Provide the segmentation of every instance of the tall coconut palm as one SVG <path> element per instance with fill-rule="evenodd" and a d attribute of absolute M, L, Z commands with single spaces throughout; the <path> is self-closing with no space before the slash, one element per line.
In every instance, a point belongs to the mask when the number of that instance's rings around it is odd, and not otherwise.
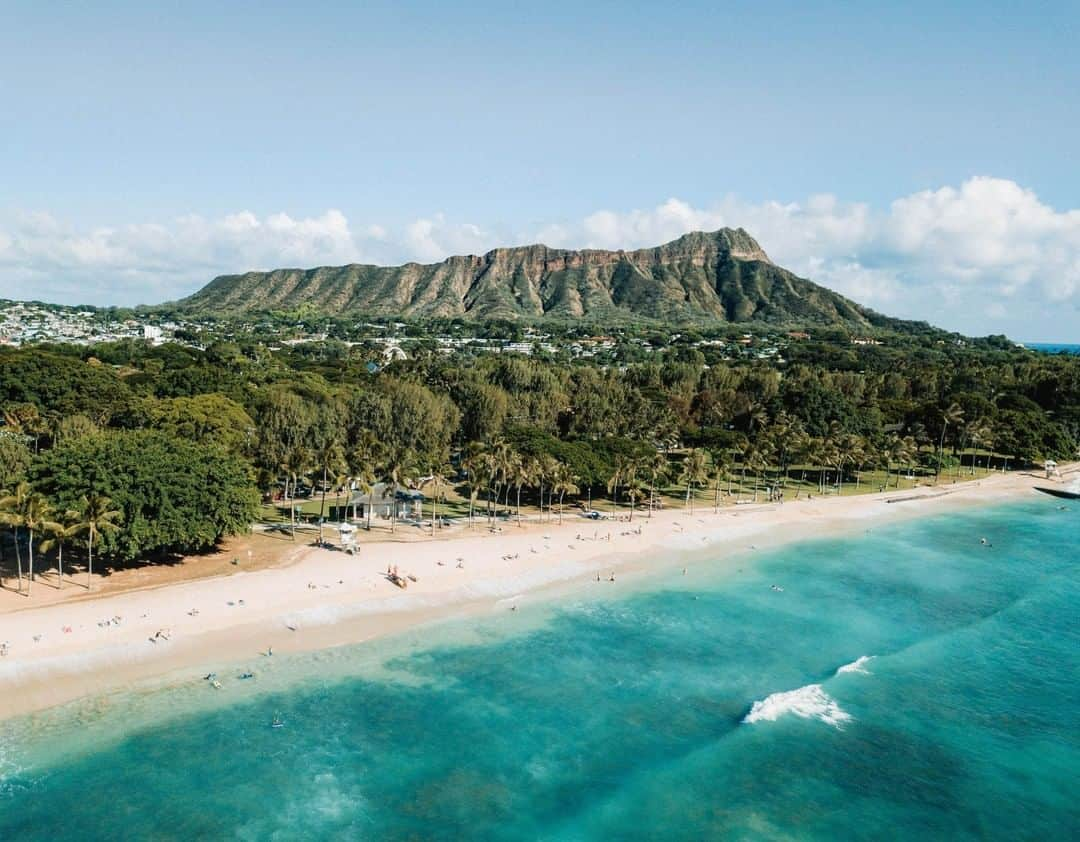
<path fill-rule="evenodd" d="M 374 433 L 368 430 L 363 430 L 348 455 L 348 462 L 351 478 L 358 486 L 358 491 L 367 496 L 368 500 L 366 515 L 366 530 L 371 531 L 372 497 L 377 479 L 376 472 L 382 453 L 382 445 Z M 356 515 L 354 503 L 354 519 Z"/>
<path fill-rule="evenodd" d="M 451 467 L 440 462 L 436 462 L 432 465 L 430 474 L 425 480 L 422 487 L 432 489 L 432 511 L 431 534 L 434 538 L 437 518 L 437 505 L 440 500 L 444 486 L 448 485 L 447 474 L 451 471 Z"/>
<path fill-rule="evenodd" d="M 630 510 L 629 521 L 632 522 L 635 512 L 636 502 L 644 496 L 643 490 L 644 486 L 643 478 L 649 467 L 646 459 L 639 457 L 631 458 L 625 465 L 623 482 L 624 492 L 630 504 Z"/>
<path fill-rule="evenodd" d="M 693 514 L 697 487 L 708 480 L 707 463 L 705 451 L 699 448 L 695 448 L 688 453 L 684 461 L 679 481 L 686 485 L 686 504 Z"/>
<path fill-rule="evenodd" d="M 985 470 L 989 473 L 992 468 L 991 464 L 995 453 L 995 446 L 998 433 L 998 427 L 994 422 L 987 420 L 985 424 L 985 443 L 988 450 L 986 458 Z"/>
<path fill-rule="evenodd" d="M 579 487 L 576 483 L 577 478 L 573 476 L 569 469 L 564 465 L 560 464 L 553 481 L 553 493 L 558 493 L 558 521 L 561 526 L 563 519 L 563 504 L 565 494 L 575 494 L 579 493 Z"/>
<path fill-rule="evenodd" d="M 841 492 L 843 485 L 843 465 L 849 465 L 854 472 L 856 481 L 856 493 L 861 488 L 861 470 L 867 460 L 867 444 L 864 438 L 855 434 L 846 434 L 841 438 L 840 447 L 843 454 L 843 461 L 841 467 Z"/>
<path fill-rule="evenodd" d="M 618 502 L 618 490 L 626 475 L 629 467 L 629 461 L 621 456 L 616 462 L 615 466 L 606 484 L 606 489 L 611 497 L 613 514 L 617 514 Z"/>
<path fill-rule="evenodd" d="M 990 422 L 984 418 L 980 418 L 968 425 L 968 437 L 974 451 L 972 457 L 970 476 L 975 476 L 977 465 L 977 456 L 979 449 L 989 444 L 991 440 Z"/>
<path fill-rule="evenodd" d="M 485 468 L 489 481 L 488 491 L 489 511 L 489 518 L 493 524 L 498 515 L 499 499 L 501 491 L 505 484 L 507 495 L 509 494 L 509 483 L 507 479 L 512 468 L 516 455 L 508 443 L 502 440 L 496 440 L 487 451 Z M 492 501 L 492 489 L 495 493 Z"/>
<path fill-rule="evenodd" d="M 762 440 L 751 445 L 744 453 L 744 474 L 747 467 L 755 473 L 754 502 L 757 502 L 763 474 L 767 470 L 769 463 L 768 441 Z"/>
<path fill-rule="evenodd" d="M 712 468 L 711 477 L 714 487 L 714 513 L 718 513 L 720 508 L 722 484 L 730 466 L 730 457 L 728 451 L 722 449 L 718 449 L 710 452 Z"/>
<path fill-rule="evenodd" d="M 522 488 L 531 484 L 534 476 L 532 470 L 534 461 L 516 453 L 508 466 L 508 488 L 511 483 L 516 491 L 516 519 L 518 527 L 522 526 L 521 513 L 521 496 Z"/>
<path fill-rule="evenodd" d="M 755 403 L 750 408 L 747 414 L 748 423 L 747 428 L 748 434 L 752 435 L 754 431 L 763 429 L 768 423 L 768 414 L 763 406 Z"/>
<path fill-rule="evenodd" d="M 290 479 L 292 484 L 292 494 L 294 498 L 299 478 L 305 475 L 311 469 L 313 458 L 310 449 L 298 444 L 290 448 L 287 452 L 281 466 L 286 474 L 285 498 L 289 505 L 290 511 L 290 537 L 295 540 L 296 519 L 295 514 L 295 503 L 289 492 L 289 485 Z"/>
<path fill-rule="evenodd" d="M 14 538 L 17 562 L 18 592 L 22 593 L 22 559 L 19 538 L 23 521 L 22 514 L 27 499 L 33 491 L 28 482 L 23 481 L 16 486 L 11 493 L 0 499 L 0 522 L 10 527 Z"/>
<path fill-rule="evenodd" d="M 76 513 L 75 533 L 87 535 L 88 560 L 87 577 L 87 590 L 91 589 L 93 554 L 95 539 L 102 534 L 119 530 L 118 521 L 122 519 L 122 511 L 111 508 L 113 502 L 106 496 L 93 492 L 81 498 Z"/>
<path fill-rule="evenodd" d="M 669 461 L 666 452 L 658 451 L 648 460 L 647 469 L 650 481 L 649 515 L 651 519 L 655 505 L 657 488 L 660 483 L 666 482 L 669 468 Z"/>
<path fill-rule="evenodd" d="M 487 483 L 485 476 L 485 465 L 486 455 L 482 443 L 473 440 L 467 445 L 462 462 L 462 466 L 466 473 L 466 479 L 470 493 L 469 498 L 469 512 L 468 516 L 470 530 L 473 525 L 474 509 L 480 488 L 485 487 Z"/>
<path fill-rule="evenodd" d="M 548 492 L 548 518 L 550 522 L 551 512 L 551 483 L 558 469 L 558 462 L 551 454 L 545 454 L 534 462 L 534 476 L 539 485 L 539 491 L 541 514 L 541 520 L 543 521 L 545 485 Z"/>
<path fill-rule="evenodd" d="M 58 579 L 57 590 L 62 589 L 63 579 L 63 550 L 65 542 L 75 535 L 78 527 L 77 512 L 69 510 L 55 516 L 54 528 L 49 530 L 49 537 L 40 542 L 40 548 L 42 552 L 49 552 L 57 549 L 57 571 Z"/>
<path fill-rule="evenodd" d="M 888 487 L 891 467 L 895 463 L 897 470 L 895 487 L 899 487 L 900 467 L 913 457 L 908 445 L 910 438 L 904 439 L 893 433 L 887 441 L 883 449 L 883 457 L 886 468 L 886 477 L 885 486 Z"/>
<path fill-rule="evenodd" d="M 324 542 L 324 523 L 326 498 L 329 488 L 333 487 L 335 492 L 339 490 L 346 473 L 346 462 L 342 446 L 339 440 L 333 436 L 328 436 L 314 453 L 316 469 L 321 473 L 321 492 L 319 516 L 319 532 L 318 541 L 321 546 Z"/>
<path fill-rule="evenodd" d="M 919 459 L 919 445 L 914 436 L 905 436 L 901 441 L 901 446 L 898 457 L 907 466 L 910 477 L 914 478 L 914 468 Z M 899 469 L 896 486 L 899 487 Z"/>
<path fill-rule="evenodd" d="M 827 437 L 819 441 L 818 448 L 818 459 L 822 468 L 820 476 L 819 493 L 825 494 L 827 485 L 831 485 L 831 470 L 842 465 L 842 454 L 835 439 Z"/>
<path fill-rule="evenodd" d="M 35 535 L 46 534 L 60 529 L 60 525 L 51 519 L 53 511 L 51 506 L 43 495 L 38 492 L 31 492 L 25 499 L 24 504 L 20 512 L 21 524 L 28 534 L 28 577 L 27 596 L 31 596 L 32 586 L 35 579 L 34 568 L 34 545 Z"/>
<path fill-rule="evenodd" d="M 415 476 L 415 455 L 410 449 L 397 447 L 389 452 L 383 470 L 387 487 L 384 493 L 389 495 L 391 499 L 391 533 L 395 531 L 397 515 L 397 492 L 403 486 L 407 486 Z"/>
<path fill-rule="evenodd" d="M 941 411 L 940 421 L 942 425 L 939 443 L 937 463 L 935 469 L 935 484 L 939 477 L 943 459 L 943 450 L 946 433 L 950 424 L 956 426 L 962 423 L 964 418 L 964 413 L 962 407 L 957 403 L 953 402 L 948 407 Z"/>

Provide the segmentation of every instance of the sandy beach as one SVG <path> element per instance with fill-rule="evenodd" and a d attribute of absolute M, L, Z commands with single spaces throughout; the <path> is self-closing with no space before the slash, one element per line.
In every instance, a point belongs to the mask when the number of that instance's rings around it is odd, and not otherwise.
<path fill-rule="evenodd" d="M 568 511 L 562 523 L 503 524 L 499 533 L 491 533 L 482 520 L 471 530 L 463 526 L 435 538 L 365 542 L 356 556 L 333 550 L 292 545 L 285 565 L 110 593 L 88 594 L 72 583 L 67 598 L 38 605 L 6 592 L 0 610 L 0 641 L 8 643 L 8 654 L 0 660 L 0 718 L 38 710 L 147 679 L 275 652 L 294 652 L 359 642 L 432 621 L 477 612 L 508 611 L 524 601 L 546 598 L 554 587 L 615 587 L 644 573 L 675 569 L 679 562 L 715 565 L 785 543 L 972 505 L 990 505 L 1033 494 L 1034 486 L 1069 483 L 1077 476 L 1073 465 L 1055 482 L 1030 473 L 998 475 L 976 481 L 861 496 L 820 498 L 777 504 L 702 506 L 694 514 L 680 510 L 595 521 Z M 396 566 L 409 586 L 398 588 L 385 574 Z"/>

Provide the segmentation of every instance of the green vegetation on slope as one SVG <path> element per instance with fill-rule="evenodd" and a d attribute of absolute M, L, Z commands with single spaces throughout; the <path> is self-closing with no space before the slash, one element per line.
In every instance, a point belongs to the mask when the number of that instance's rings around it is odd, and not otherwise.
<path fill-rule="evenodd" d="M 363 265 L 279 270 L 218 277 L 198 292 L 168 308 L 190 316 L 224 316 L 306 308 L 315 313 L 380 315 L 400 318 L 467 317 L 471 319 L 577 320 L 586 318 L 610 324 L 642 319 L 670 323 L 716 322 L 733 323 L 758 322 L 776 325 L 843 325 L 865 329 L 875 327 L 902 329 L 903 322 L 886 318 L 773 264 L 758 244 L 742 229 L 724 229 L 711 233 L 696 232 L 659 247 L 630 251 L 552 249 L 541 245 L 496 249 L 482 256 L 456 256 L 430 266 L 411 263 L 395 267 Z"/>

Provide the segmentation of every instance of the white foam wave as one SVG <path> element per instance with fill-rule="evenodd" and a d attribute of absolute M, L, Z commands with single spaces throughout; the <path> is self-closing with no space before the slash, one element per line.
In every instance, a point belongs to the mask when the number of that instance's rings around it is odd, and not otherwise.
<path fill-rule="evenodd" d="M 851 673 L 870 674 L 865 665 L 876 656 L 870 655 L 863 655 L 852 662 L 839 667 L 836 673 L 838 675 L 845 673 Z"/>
<path fill-rule="evenodd" d="M 827 694 L 820 684 L 812 684 L 793 690 L 771 694 L 763 700 L 755 701 L 743 721 L 750 724 L 763 721 L 774 721 L 781 717 L 789 714 L 808 719 L 815 719 L 837 727 L 851 719 L 850 715 L 842 709 L 834 699 Z"/>
<path fill-rule="evenodd" d="M 0 795 L 8 796 L 14 794 L 18 788 L 13 781 L 24 771 L 12 758 L 13 753 L 9 746 L 0 741 Z"/>

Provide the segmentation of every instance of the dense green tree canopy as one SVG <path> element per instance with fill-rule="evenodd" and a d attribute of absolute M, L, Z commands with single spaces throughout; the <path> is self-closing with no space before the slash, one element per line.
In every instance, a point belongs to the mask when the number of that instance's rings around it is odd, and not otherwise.
<path fill-rule="evenodd" d="M 122 431 L 82 438 L 57 447 L 42 455 L 32 467 L 33 483 L 53 501 L 54 509 L 78 509 L 81 498 L 95 493 L 110 498 L 114 507 L 121 511 L 120 530 L 101 536 L 103 554 L 129 560 L 160 552 L 184 552 L 209 548 L 222 536 L 246 530 L 255 517 L 258 499 L 245 462 L 221 449 L 157 431 Z"/>
<path fill-rule="evenodd" d="M 226 534 L 245 529 L 255 516 L 257 494 L 326 486 L 350 479 L 367 483 L 396 476 L 402 483 L 470 463 L 470 489 L 541 486 L 579 489 L 583 495 L 613 485 L 632 495 L 650 457 L 660 456 L 680 476 L 688 451 L 743 472 L 801 462 L 825 467 L 841 479 L 866 464 L 922 466 L 937 474 L 969 445 L 1010 464 L 1076 458 L 1080 439 L 1080 359 L 1033 354 L 996 339 L 947 341 L 939 333 L 884 336 L 880 345 L 854 345 L 843 332 L 788 344 L 785 359 L 756 357 L 756 338 L 736 353 L 708 341 L 717 331 L 667 333 L 656 325 L 619 335 L 607 356 L 570 358 L 566 344 L 600 333 L 597 325 L 571 324 L 550 338 L 557 348 L 540 356 L 475 351 L 464 345 L 452 355 L 441 354 L 425 326 L 384 324 L 387 333 L 412 342 L 409 359 L 386 362 L 378 342 L 343 342 L 356 327 L 303 313 L 267 315 L 269 323 L 340 336 L 323 341 L 279 345 L 261 339 L 257 325 L 221 336 L 199 334 L 206 349 L 126 341 L 89 347 L 58 346 L 0 350 L 0 488 L 11 488 L 28 476 L 58 512 L 75 507 L 91 491 L 110 498 L 121 513 L 117 529 L 102 537 L 102 555 L 120 559 L 208 546 Z M 523 336 L 521 325 L 501 324 L 469 328 L 480 336 Z M 440 331 L 461 332 L 460 319 L 432 322 Z M 486 469 L 479 454 L 498 455 Z"/>

